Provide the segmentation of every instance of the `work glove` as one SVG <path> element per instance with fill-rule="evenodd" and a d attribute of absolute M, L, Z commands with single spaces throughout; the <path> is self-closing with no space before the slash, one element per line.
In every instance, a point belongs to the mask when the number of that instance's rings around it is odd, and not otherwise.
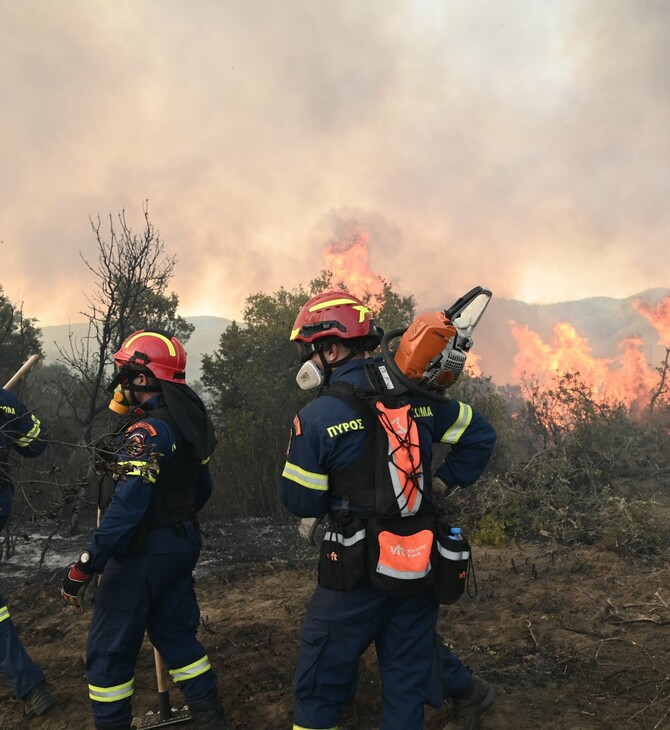
<path fill-rule="evenodd" d="M 311 518 L 302 518 L 300 521 L 298 531 L 299 536 L 309 542 L 316 547 L 316 543 L 314 535 L 317 527 L 321 522 L 321 518 L 309 517 Z"/>
<path fill-rule="evenodd" d="M 447 484 L 438 476 L 434 476 L 432 480 L 432 489 L 434 497 L 438 499 L 441 499 L 447 496 L 449 492 L 449 488 Z"/>
<path fill-rule="evenodd" d="M 83 613 L 86 608 L 85 593 L 93 578 L 93 572 L 90 568 L 83 566 L 79 560 L 78 562 L 72 565 L 63 581 L 61 591 L 61 595 L 65 601 L 71 604 L 76 613 Z"/>

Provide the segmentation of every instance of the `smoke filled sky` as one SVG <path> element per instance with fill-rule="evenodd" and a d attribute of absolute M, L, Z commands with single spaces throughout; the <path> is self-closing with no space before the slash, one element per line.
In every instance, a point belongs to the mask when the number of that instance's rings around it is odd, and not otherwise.
<path fill-rule="evenodd" d="M 178 258 L 170 289 L 180 296 L 180 314 L 239 318 L 248 295 L 306 284 L 324 268 L 323 249 L 356 229 L 368 232 L 370 267 L 403 295 L 414 294 L 418 307 L 445 305 L 476 283 L 491 288 L 496 296 L 541 303 L 597 296 L 627 297 L 647 288 L 670 285 L 670 3 L 660 0 L 336 0 L 67 0 L 0 0 L 0 246 L 4 294 L 42 325 L 81 321 L 92 279 L 81 257 L 96 262 L 97 250 L 89 219 L 125 211 L 128 222 L 140 232 L 144 200 L 169 254 Z"/>

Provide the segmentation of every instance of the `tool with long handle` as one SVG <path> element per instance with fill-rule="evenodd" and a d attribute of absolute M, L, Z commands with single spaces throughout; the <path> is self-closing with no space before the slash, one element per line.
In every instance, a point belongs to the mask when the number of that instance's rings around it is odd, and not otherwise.
<path fill-rule="evenodd" d="M 164 663 L 162 657 L 156 648 L 153 649 L 158 689 L 159 703 L 159 712 L 163 718 L 169 718 L 172 713 L 168 687 L 165 678 Z"/>
<path fill-rule="evenodd" d="M 6 390 L 11 390 L 26 373 L 40 360 L 41 356 L 37 354 L 34 354 L 29 357 L 19 369 L 7 382 L 3 387 Z"/>
<path fill-rule="evenodd" d="M 155 728 L 182 723 L 191 722 L 193 717 L 187 707 L 180 710 L 173 710 L 171 703 L 168 686 L 166 680 L 165 664 L 162 657 L 154 646 L 153 650 L 158 689 L 159 703 L 159 709 L 158 713 L 148 716 L 135 724 L 139 728 Z"/>

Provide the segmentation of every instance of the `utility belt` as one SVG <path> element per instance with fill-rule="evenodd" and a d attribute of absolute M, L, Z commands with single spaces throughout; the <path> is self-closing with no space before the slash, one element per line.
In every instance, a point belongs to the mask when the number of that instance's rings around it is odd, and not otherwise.
<path fill-rule="evenodd" d="M 430 513 L 404 517 L 362 516 L 356 513 L 332 512 L 329 517 L 321 544 L 318 571 L 318 582 L 321 587 L 341 591 L 353 590 L 369 580 L 374 588 L 387 595 L 406 595 L 429 592 L 439 604 L 451 604 L 464 594 L 471 565 L 470 544 L 461 536 L 457 541 L 450 538 L 450 526 Z"/>
<path fill-rule="evenodd" d="M 190 521 L 197 524 L 197 516 L 194 508 L 183 508 L 153 516 L 148 516 L 146 520 L 149 531 L 162 528 L 171 527 L 178 528 L 182 523 Z"/>
<path fill-rule="evenodd" d="M 172 528 L 176 534 L 180 534 L 183 530 L 182 524 L 186 522 L 192 522 L 197 526 L 197 516 L 194 508 L 182 508 L 160 514 L 145 516 L 137 528 L 131 540 L 128 550 L 128 555 L 138 555 L 144 553 L 148 549 L 149 543 L 149 533 L 157 529 Z"/>

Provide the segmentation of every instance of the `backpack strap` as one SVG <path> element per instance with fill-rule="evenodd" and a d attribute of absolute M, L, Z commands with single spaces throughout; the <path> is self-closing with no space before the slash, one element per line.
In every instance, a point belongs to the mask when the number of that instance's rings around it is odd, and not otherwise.
<path fill-rule="evenodd" d="M 412 415 L 412 405 L 408 398 L 397 395 L 380 396 L 376 393 L 340 381 L 330 385 L 321 395 L 330 395 L 344 401 L 359 415 L 366 433 L 366 444 L 362 456 L 347 469 L 330 475 L 331 489 L 345 502 L 364 507 L 381 516 L 411 516 L 417 514 L 424 506 L 424 485 L 430 482 L 430 467 L 424 468 L 420 454 L 418 427 Z"/>
<path fill-rule="evenodd" d="M 329 487 L 333 496 L 340 499 L 343 504 L 339 511 L 345 514 L 350 511 L 367 516 L 374 514 L 376 506 L 375 491 L 375 468 L 376 418 L 357 389 L 352 384 L 340 381 L 325 388 L 319 397 L 327 395 L 334 397 L 346 403 L 358 416 L 362 424 L 365 437 L 365 443 L 362 454 L 350 465 L 344 469 L 332 472 L 329 476 Z"/>

